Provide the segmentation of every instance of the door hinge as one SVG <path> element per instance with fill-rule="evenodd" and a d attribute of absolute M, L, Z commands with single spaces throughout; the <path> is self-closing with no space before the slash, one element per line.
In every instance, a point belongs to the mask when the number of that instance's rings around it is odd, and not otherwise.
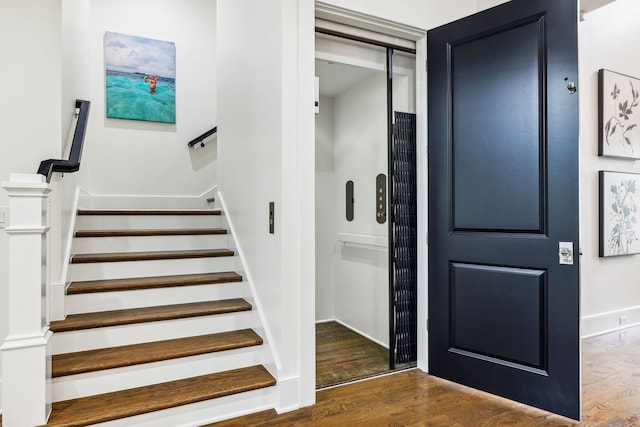
<path fill-rule="evenodd" d="M 425 60 L 425 72 L 428 72 L 428 62 L 429 61 Z"/>
<path fill-rule="evenodd" d="M 427 317 L 426 322 L 426 329 L 428 333 L 429 330 L 429 320 Z"/>

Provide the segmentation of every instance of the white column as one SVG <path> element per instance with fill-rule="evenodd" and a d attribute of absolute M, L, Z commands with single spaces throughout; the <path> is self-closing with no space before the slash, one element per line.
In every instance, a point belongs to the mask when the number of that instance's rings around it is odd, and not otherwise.
<path fill-rule="evenodd" d="M 43 175 L 19 174 L 10 174 L 10 181 L 1 183 L 9 196 L 9 225 L 6 229 L 9 243 L 9 332 L 0 349 L 3 369 L 2 398 L 3 426 L 10 427 L 45 425 L 51 407 L 50 388 L 50 355 L 46 349 L 50 334 L 47 317 L 47 260 L 48 256 L 47 241 L 47 208 L 49 188 Z"/>

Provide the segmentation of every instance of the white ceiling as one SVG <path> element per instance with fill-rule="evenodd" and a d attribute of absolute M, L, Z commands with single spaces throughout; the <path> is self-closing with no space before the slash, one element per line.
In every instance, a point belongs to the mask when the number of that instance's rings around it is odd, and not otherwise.
<path fill-rule="evenodd" d="M 316 58 L 315 65 L 316 67 L 315 74 L 319 79 L 319 86 L 320 96 L 330 97 L 334 97 L 343 92 L 358 82 L 366 78 L 375 73 L 380 73 L 382 72 L 366 68 L 360 67 L 322 60 Z"/>

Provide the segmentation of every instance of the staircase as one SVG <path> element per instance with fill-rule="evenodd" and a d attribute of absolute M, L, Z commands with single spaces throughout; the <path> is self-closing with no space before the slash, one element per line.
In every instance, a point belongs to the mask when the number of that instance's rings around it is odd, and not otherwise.
<path fill-rule="evenodd" d="M 241 414 L 273 407 L 275 380 L 263 365 L 268 358 L 268 350 L 263 341 L 248 286 L 238 272 L 242 267 L 234 251 L 229 249 L 231 237 L 223 227 L 220 210 L 94 210 L 82 209 L 78 211 L 65 303 L 66 319 L 51 322 L 52 340 L 52 386 L 53 408 L 47 426 L 173 426 L 186 425 L 195 426 Z"/>

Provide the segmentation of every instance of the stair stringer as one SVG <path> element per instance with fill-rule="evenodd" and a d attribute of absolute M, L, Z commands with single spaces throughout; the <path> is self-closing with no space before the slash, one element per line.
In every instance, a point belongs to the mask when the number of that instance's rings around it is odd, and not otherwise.
<path fill-rule="evenodd" d="M 228 248 L 234 251 L 237 255 L 234 257 L 236 264 L 235 271 L 242 275 L 245 279 L 246 284 L 243 297 L 253 306 L 252 315 L 254 318 L 252 322 L 252 327 L 263 339 L 264 357 L 263 364 L 272 376 L 278 380 L 278 373 L 281 368 L 281 363 L 278 356 L 274 351 L 270 343 L 274 342 L 272 334 L 264 317 L 264 310 L 255 290 L 255 282 L 252 277 L 251 272 L 247 265 L 243 250 L 235 238 L 235 229 L 233 221 L 229 215 L 223 196 L 219 190 L 217 192 L 216 202 L 219 203 L 222 214 L 221 218 L 222 222 L 222 226 L 228 230 Z"/>

